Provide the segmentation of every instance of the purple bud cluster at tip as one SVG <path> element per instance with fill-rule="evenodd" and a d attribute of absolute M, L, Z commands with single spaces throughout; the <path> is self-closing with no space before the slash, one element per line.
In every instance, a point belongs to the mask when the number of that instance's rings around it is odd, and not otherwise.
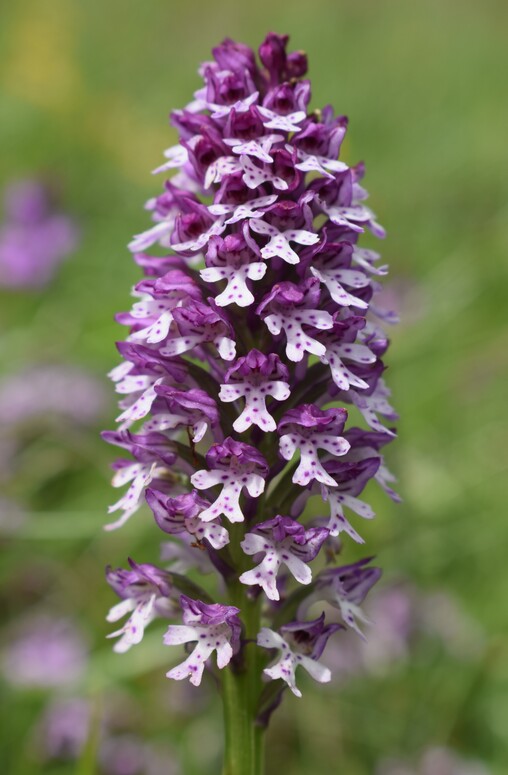
<path fill-rule="evenodd" d="M 349 121 L 329 106 L 311 111 L 306 55 L 286 50 L 288 37 L 270 33 L 259 49 L 259 61 L 249 47 L 226 39 L 200 68 L 203 84 L 186 108 L 172 112 L 171 122 L 180 136 L 155 173 L 171 173 L 160 194 L 147 201 L 153 224 L 129 243 L 143 276 L 134 289 L 135 304 L 116 318 L 130 330 L 125 341 L 117 345 L 123 360 L 110 374 L 120 395 L 119 430 L 103 436 L 130 454 L 115 463 L 114 487 L 128 487 L 109 511 L 117 513 L 109 529 L 121 526 L 147 501 L 159 529 L 173 538 L 165 547 L 166 570 L 132 563 L 131 571 L 108 571 L 108 580 L 122 600 L 108 615 L 113 622 L 128 614 L 116 648 L 121 651 L 140 641 L 145 626 L 156 616 L 172 617 L 181 609 L 184 624 L 171 624 L 163 641 L 169 645 L 198 642 L 189 657 L 167 675 L 197 684 L 213 652 L 221 669 L 245 647 L 243 612 L 224 597 L 232 581 L 244 584 L 253 600 L 263 596 L 263 624 L 256 641 L 261 648 L 278 650 L 280 658 L 264 671 L 267 678 L 282 678 L 298 696 L 293 672 L 300 663 L 317 681 L 330 681 L 330 671 L 318 662 L 329 635 L 347 626 L 361 632 L 358 622 L 366 621 L 359 605 L 381 573 L 367 561 L 313 572 L 312 562 L 329 561 L 340 535 L 362 544 L 357 518 L 372 519 L 374 512 L 361 496 L 368 481 L 375 480 L 397 501 L 381 450 L 395 435 L 391 424 L 396 418 L 383 377 L 388 340 L 379 321 L 394 322 L 395 315 L 376 306 L 381 278 L 388 272 L 377 253 L 358 244 L 365 229 L 377 237 L 385 236 L 366 200 L 363 163 L 352 167 L 339 158 Z M 182 576 L 191 567 L 223 578 L 212 597 L 200 598 Z M 307 499 L 319 495 L 326 518 L 313 522 L 304 514 Z M 337 621 L 313 617 L 322 602 L 337 609 Z"/>

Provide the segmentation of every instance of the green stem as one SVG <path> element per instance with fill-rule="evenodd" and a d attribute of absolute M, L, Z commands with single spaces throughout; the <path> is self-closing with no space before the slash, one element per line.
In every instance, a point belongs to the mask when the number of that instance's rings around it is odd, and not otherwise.
<path fill-rule="evenodd" d="M 231 603 L 239 607 L 245 627 L 245 643 L 240 664 L 231 664 L 222 671 L 222 684 L 225 739 L 225 750 L 223 775 L 262 775 L 264 770 L 263 744 L 264 740 L 263 729 L 256 723 L 256 719 L 261 689 L 261 668 L 258 657 L 258 650 L 255 641 L 259 629 L 260 617 L 260 599 L 253 601 L 247 597 L 245 586 L 234 580 L 229 587 Z"/>

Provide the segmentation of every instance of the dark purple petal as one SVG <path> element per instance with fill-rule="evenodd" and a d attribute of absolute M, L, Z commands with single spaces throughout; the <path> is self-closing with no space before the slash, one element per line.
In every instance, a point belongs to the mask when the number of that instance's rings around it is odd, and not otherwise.
<path fill-rule="evenodd" d="M 167 572 L 151 564 L 138 564 L 129 558 L 129 563 L 132 570 L 116 569 L 112 569 L 110 565 L 106 569 L 106 580 L 120 598 L 124 598 L 135 597 L 139 595 L 145 595 L 147 591 L 151 590 L 156 591 L 158 595 L 165 597 L 169 597 L 172 588 L 170 576 Z"/>
<path fill-rule="evenodd" d="M 206 456 L 207 463 L 210 469 L 219 468 L 226 468 L 233 467 L 248 470 L 256 471 L 258 473 L 263 474 L 268 471 L 268 465 L 265 459 L 261 453 L 253 447 L 245 443 L 236 441 L 229 436 L 222 443 L 212 445 Z"/>
<path fill-rule="evenodd" d="M 174 497 L 170 497 L 166 494 L 148 487 L 145 494 L 147 502 L 153 513 L 158 526 L 165 532 L 171 534 L 176 534 L 185 530 L 185 519 L 196 517 L 202 511 L 209 507 L 209 502 L 204 499 L 195 491 Z"/>
<path fill-rule="evenodd" d="M 354 604 L 361 604 L 372 587 L 377 582 L 383 573 L 380 568 L 367 565 L 374 559 L 370 557 L 360 560 L 355 563 L 337 568 L 328 568 L 322 571 L 318 576 L 316 580 L 317 587 L 321 588 L 328 586 L 338 590 L 343 597 Z"/>
<path fill-rule="evenodd" d="M 185 595 L 181 595 L 180 601 L 183 612 L 183 620 L 185 624 L 193 624 L 198 623 L 206 625 L 216 625 L 224 623 L 230 627 L 232 632 L 231 642 L 233 646 L 234 651 L 238 648 L 241 629 L 241 623 L 238 617 L 240 611 L 237 607 L 218 604 L 206 604 L 198 600 L 193 600 Z"/>
<path fill-rule="evenodd" d="M 347 411 L 342 408 L 321 410 L 313 404 L 304 404 L 287 411 L 279 423 L 278 428 L 278 432 L 287 432 L 291 430 L 299 431 L 304 428 L 310 429 L 314 429 L 318 432 L 322 432 L 333 433 L 338 435 L 342 434 L 347 417 Z"/>
<path fill-rule="evenodd" d="M 101 434 L 103 439 L 109 443 L 126 449 L 140 462 L 147 463 L 159 461 L 170 467 L 173 465 L 176 459 L 176 455 L 167 437 L 161 433 L 153 432 L 142 434 L 134 434 L 127 430 L 122 431 L 105 431 Z"/>
<path fill-rule="evenodd" d="M 291 635 L 291 641 L 295 646 L 297 650 L 309 656 L 313 659 L 318 660 L 321 656 L 326 646 L 329 637 L 335 632 L 346 629 L 343 625 L 336 623 L 325 625 L 325 615 L 323 611 L 320 617 L 314 620 L 305 622 L 299 621 L 294 621 L 284 625 L 280 628 L 282 633 Z"/>

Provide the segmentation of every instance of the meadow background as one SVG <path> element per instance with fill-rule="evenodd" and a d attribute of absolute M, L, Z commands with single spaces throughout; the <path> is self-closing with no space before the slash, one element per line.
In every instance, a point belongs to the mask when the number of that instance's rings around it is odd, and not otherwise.
<path fill-rule="evenodd" d="M 403 322 L 392 332 L 388 379 L 401 415 L 399 440 L 388 453 L 404 501 L 399 507 L 372 491 L 377 520 L 362 527 L 368 546 L 384 569 L 383 585 L 405 599 L 408 636 L 386 653 L 372 652 L 361 667 L 339 653 L 332 656 L 339 666 L 337 680 L 324 690 L 304 682 L 304 699 L 286 697 L 271 729 L 268 773 L 372 775 L 392 759 L 403 760 L 419 775 L 418 763 L 428 747 L 447 746 L 463 760 L 478 760 L 494 775 L 508 773 L 508 521 L 506 513 L 508 332 L 506 310 L 508 284 L 507 65 L 508 5 L 501 0 L 429 0 L 424 3 L 395 0 L 232 1 L 178 3 L 167 0 L 19 0 L 0 7 L 0 184 L 38 175 L 59 189 L 61 207 L 79 221 L 81 244 L 45 289 L 24 292 L 0 289 L 0 381 L 43 364 L 83 370 L 96 378 L 105 396 L 94 421 L 81 425 L 37 406 L 37 394 L 24 422 L 0 425 L 2 649 L 7 652 L 22 624 L 44 615 L 73 621 L 87 651 L 86 666 L 74 683 L 49 690 L 17 685 L 5 664 L 0 681 L 0 763 L 5 775 L 110 772 L 98 753 L 99 718 L 112 715 L 120 752 L 152 745 L 162 763 L 133 769 L 134 755 L 119 756 L 119 775 L 167 772 L 211 775 L 219 770 L 221 718 L 212 692 L 194 693 L 165 679 L 164 673 L 177 657 L 160 644 L 161 625 L 154 625 L 143 644 L 122 657 L 112 654 L 104 617 L 114 598 L 103 577 L 104 565 L 124 566 L 127 555 L 156 563 L 159 534 L 153 522 L 139 515 L 118 533 L 103 533 L 107 505 L 113 500 L 108 467 L 115 454 L 97 436 L 115 418 L 114 393 L 104 374 L 119 361 L 113 342 L 124 335 L 112 315 L 129 307 L 129 289 L 139 275 L 124 244 L 148 224 L 142 203 L 161 188 L 162 180 L 149 174 L 177 137 L 166 121 L 169 110 L 186 104 L 199 84 L 196 67 L 225 35 L 258 46 L 268 30 L 290 33 L 292 47 L 308 52 L 315 107 L 329 102 L 351 118 L 343 159 L 366 162 L 371 203 L 389 234 L 381 250 L 391 269 L 390 297 L 397 302 Z M 83 697 L 92 709 L 90 733 L 77 759 L 52 759 L 45 751 L 41 723 L 49 703 Z M 347 544 L 346 562 L 359 555 Z M 464 763 L 453 774 L 469 773 Z"/>

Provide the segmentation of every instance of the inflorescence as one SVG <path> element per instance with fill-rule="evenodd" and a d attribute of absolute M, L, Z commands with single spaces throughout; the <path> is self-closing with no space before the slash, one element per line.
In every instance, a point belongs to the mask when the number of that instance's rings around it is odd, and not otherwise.
<path fill-rule="evenodd" d="M 304 53 L 286 53 L 287 36 L 269 34 L 259 49 L 260 65 L 251 49 L 228 39 L 213 50 L 214 61 L 200 66 L 204 84 L 187 107 L 170 115 L 181 140 L 165 152 L 166 161 L 156 172 L 176 171 L 159 195 L 146 203 L 155 225 L 133 238 L 130 247 L 145 276 L 132 291 L 136 299 L 132 309 L 117 318 L 131 333 L 117 345 L 124 361 L 110 374 L 122 396 L 118 430 L 103 435 L 132 456 L 115 462 L 114 487 L 130 486 L 110 510 L 119 516 L 109 529 L 123 525 L 146 500 L 160 529 L 172 538 L 163 545 L 164 568 L 130 561 L 130 569 L 107 570 L 107 580 L 121 600 L 107 616 L 113 622 L 129 617 L 115 634 L 117 652 L 141 641 L 145 627 L 158 616 L 173 620 L 164 637 L 165 645 L 192 644 L 188 657 L 167 675 L 198 685 L 214 651 L 218 668 L 241 669 L 245 648 L 258 648 L 258 662 L 266 680 L 282 679 L 298 697 L 294 671 L 299 664 L 318 682 L 330 681 L 330 671 L 319 660 L 330 635 L 345 628 L 359 629 L 365 620 L 360 604 L 381 573 L 368 558 L 350 565 L 334 566 L 340 536 L 362 544 L 357 517 L 370 520 L 375 513 L 359 496 L 373 478 L 396 500 L 381 450 L 395 436 L 388 424 L 396 418 L 383 377 L 387 340 L 378 320 L 393 322 L 394 314 L 383 312 L 374 301 L 386 270 L 375 251 L 357 246 L 365 228 L 377 237 L 385 236 L 365 202 L 364 165 L 349 166 L 338 158 L 349 122 L 329 106 L 309 113 L 310 85 Z M 248 633 L 240 599 L 259 607 L 258 633 Z M 216 576 L 206 591 L 194 581 L 198 572 Z M 321 499 L 317 518 L 305 512 L 311 496 Z M 348 404 L 363 427 L 348 427 Z"/>

